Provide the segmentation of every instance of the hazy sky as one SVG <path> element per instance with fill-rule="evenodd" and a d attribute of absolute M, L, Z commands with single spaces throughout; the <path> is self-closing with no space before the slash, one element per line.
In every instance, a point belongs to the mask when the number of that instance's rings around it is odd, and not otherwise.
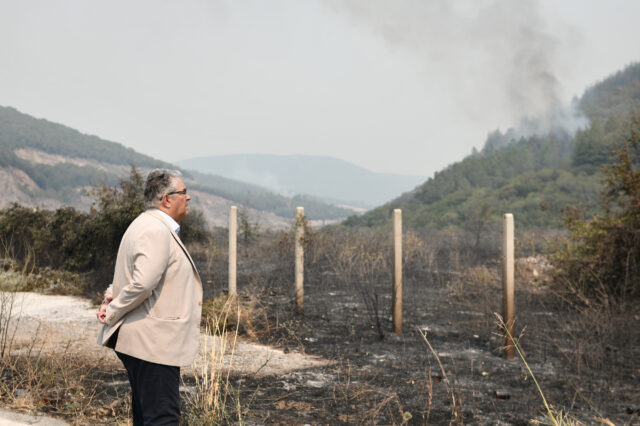
<path fill-rule="evenodd" d="M 517 1 L 338 0 L 240 1 L 174 1 L 0 0 L 0 104 L 132 147 L 138 151 L 168 161 L 208 155 L 246 153 L 333 155 L 375 171 L 429 175 L 470 153 L 473 147 L 481 148 L 489 131 L 517 124 L 523 116 L 531 116 L 580 96 L 586 87 L 640 58 L 640 2 L 635 0 Z"/>

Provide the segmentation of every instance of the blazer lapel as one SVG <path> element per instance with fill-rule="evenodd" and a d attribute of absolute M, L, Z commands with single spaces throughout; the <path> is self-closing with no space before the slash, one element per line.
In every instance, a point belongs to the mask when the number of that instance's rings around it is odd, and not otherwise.
<path fill-rule="evenodd" d="M 161 221 L 166 228 L 170 231 L 170 233 L 174 239 L 179 245 L 183 251 L 186 255 L 192 266 L 199 280 L 201 280 L 197 269 L 195 263 L 191 257 L 188 251 L 181 240 L 176 232 L 175 232 L 161 215 L 152 209 L 148 209 L 146 213 L 148 213 L 157 219 Z"/>

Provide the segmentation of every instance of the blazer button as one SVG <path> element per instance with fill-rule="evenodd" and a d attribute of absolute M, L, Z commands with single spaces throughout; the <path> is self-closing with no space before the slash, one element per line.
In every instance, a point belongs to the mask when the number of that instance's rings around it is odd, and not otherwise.
<path fill-rule="evenodd" d="M 199 301 L 198 304 L 198 306 L 202 306 L 202 301 Z"/>
<path fill-rule="evenodd" d="M 109 318 L 109 320 L 113 320 L 115 317 L 115 313 L 112 313 Z"/>

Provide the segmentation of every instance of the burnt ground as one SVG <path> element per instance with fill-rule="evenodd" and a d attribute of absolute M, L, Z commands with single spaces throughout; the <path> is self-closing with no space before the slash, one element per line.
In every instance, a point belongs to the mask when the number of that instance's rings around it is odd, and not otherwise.
<path fill-rule="evenodd" d="M 294 372 L 275 377 L 232 376 L 231 385 L 238 391 L 246 424 L 440 424 L 455 423 L 478 424 L 529 424 L 536 421 L 550 422 L 541 397 L 521 358 L 509 361 L 502 356 L 500 332 L 493 313 L 501 309 L 501 294 L 497 269 L 484 269 L 479 283 L 462 276 L 407 277 L 404 284 L 403 334 L 393 335 L 390 315 L 391 295 L 390 286 L 349 287 L 327 273 L 306 282 L 304 315 L 295 315 L 291 289 L 272 285 L 251 287 L 271 321 L 270 334 L 258 334 L 257 340 L 283 348 L 320 356 L 334 361 L 333 365 Z M 550 291 L 532 282 L 518 282 L 516 296 L 516 331 L 527 360 L 556 416 L 588 424 L 640 424 L 640 349 L 637 341 L 640 316 L 637 308 L 632 307 L 617 316 L 606 310 L 611 318 L 598 318 L 602 311 L 591 317 L 581 310 L 569 307 Z M 375 300 L 379 309 L 380 327 L 376 329 Z M 611 331 L 620 316 L 625 325 Z M 419 330 L 424 331 L 433 351 L 428 346 Z"/>
<path fill-rule="evenodd" d="M 541 397 L 521 358 L 507 362 L 501 354 L 501 336 L 493 313 L 500 310 L 502 298 L 496 264 L 452 274 L 417 274 L 405 277 L 403 334 L 391 333 L 389 277 L 384 277 L 374 285 L 356 285 L 329 272 L 308 269 L 304 315 L 295 315 L 291 287 L 279 284 L 287 281 L 277 269 L 240 277 L 241 298 L 255 301 L 251 328 L 247 327 L 243 338 L 332 361 L 329 365 L 274 375 L 258 376 L 252 373 L 232 373 L 229 380 L 230 388 L 224 413 L 212 419 L 205 415 L 184 421 L 189 424 L 238 424 L 238 405 L 244 424 L 528 424 L 538 422 L 549 424 Z M 527 360 L 556 416 L 562 416 L 576 424 L 640 424 L 640 308 L 632 304 L 620 307 L 580 307 L 568 304 L 552 291 L 520 274 L 516 281 L 516 330 Z M 63 339 L 57 356 L 3 358 L 1 397 L 3 404 L 20 411 L 38 410 L 76 424 L 125 424 L 129 413 L 128 383 L 124 370 L 112 353 L 98 353 L 91 349 L 73 350 L 72 342 Z M 186 372 L 183 385 L 184 416 L 192 409 L 189 401 L 198 396 L 195 378 Z M 221 273 L 215 282 L 205 277 L 207 298 L 226 280 Z M 70 324 L 81 337 L 87 324 Z M 40 353 L 40 344 L 28 345 L 25 349 Z M 89 331 L 91 347 L 96 332 Z"/>

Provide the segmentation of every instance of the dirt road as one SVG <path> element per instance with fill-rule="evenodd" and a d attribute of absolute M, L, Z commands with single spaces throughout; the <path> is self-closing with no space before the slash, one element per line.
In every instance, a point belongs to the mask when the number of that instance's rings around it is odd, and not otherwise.
<path fill-rule="evenodd" d="M 97 358 L 116 369 L 123 369 L 112 350 L 99 346 L 95 342 L 100 325 L 97 321 L 95 315 L 97 308 L 85 299 L 71 296 L 54 296 L 31 293 L 15 293 L 12 326 L 17 327 L 13 344 L 13 354 L 33 350 L 34 340 L 42 351 L 58 352 L 63 350 L 71 353 Z M 294 351 L 286 353 L 279 349 L 246 341 L 240 338 L 235 342 L 226 342 L 226 352 L 220 365 L 224 371 L 231 370 L 233 374 L 247 375 L 258 377 L 287 374 L 298 370 L 329 365 L 330 361 L 317 356 L 310 356 Z M 42 415 L 34 416 L 5 410 L 0 412 L 0 424 L 15 425 L 23 424 L 56 425 L 65 423 Z M 183 375 L 193 374 L 193 368 L 201 370 L 203 363 L 207 362 L 212 347 L 222 345 L 220 338 L 201 334 L 201 354 L 192 367 L 182 368 Z"/>

